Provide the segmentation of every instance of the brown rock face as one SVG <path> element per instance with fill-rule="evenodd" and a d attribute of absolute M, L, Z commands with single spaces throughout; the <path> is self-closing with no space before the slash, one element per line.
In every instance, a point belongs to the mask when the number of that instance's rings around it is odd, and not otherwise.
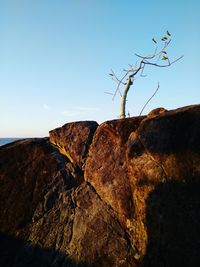
<path fill-rule="evenodd" d="M 116 213 L 127 232 L 131 243 L 135 248 L 137 252 L 134 257 L 138 260 L 138 266 L 196 266 L 200 265 L 200 259 L 197 255 L 200 229 L 200 214 L 197 207 L 200 203 L 199 195 L 200 191 L 200 106 L 191 106 L 172 111 L 156 112 L 156 116 L 150 116 L 146 118 L 133 118 L 108 122 L 101 125 L 96 131 L 86 164 L 85 179 L 90 182 L 100 196 Z M 190 222 L 193 229 L 190 229 Z"/>
<path fill-rule="evenodd" d="M 91 267 L 102 266 L 121 267 L 167 267 L 184 266 L 189 267 L 200 266 L 199 246 L 200 242 L 200 105 L 195 105 L 171 111 L 157 112 L 152 116 L 132 118 L 105 122 L 95 130 L 91 131 L 91 136 L 87 130 L 85 140 L 83 133 L 88 126 L 84 126 L 79 123 L 66 125 L 65 131 L 60 129 L 51 132 L 51 142 L 59 145 L 59 150 L 46 139 L 34 139 L 21 141 L 0 147 L 0 266 L 10 267 L 41 266 L 47 267 L 86 266 Z M 66 149 L 66 157 L 62 149 Z M 86 145 L 86 150 L 82 149 Z"/>
<path fill-rule="evenodd" d="M 73 224 L 73 233 L 68 252 L 76 262 L 85 262 L 87 266 L 99 266 L 97 267 L 106 266 L 124 266 L 135 267 L 136 263 L 134 256 L 136 253 L 135 249 L 131 246 L 128 235 L 115 214 L 111 208 L 100 198 L 89 184 L 84 183 L 73 193 L 73 198 L 76 204 L 75 214 Z"/>
<path fill-rule="evenodd" d="M 112 209 L 104 202 L 99 197 L 91 186 L 83 181 L 82 173 L 77 172 L 75 167 L 72 175 L 71 171 L 73 168 L 68 159 L 59 153 L 57 149 L 52 146 L 47 139 L 31 139 L 21 141 L 1 147 L 0 154 L 0 266 L 7 267 L 14 266 L 29 266 L 33 267 L 44 266 L 60 267 L 75 266 L 135 266 L 133 255 L 130 242 L 126 232 L 121 225 Z"/>
<path fill-rule="evenodd" d="M 132 131 L 135 131 L 144 117 L 140 117 L 138 118 L 133 118 L 110 121 L 106 122 L 99 126 L 95 134 L 89 153 L 86 164 L 85 173 L 85 178 L 95 189 L 100 196 L 118 215 L 122 221 L 127 218 L 132 218 L 134 213 L 134 209 L 129 177 L 128 176 L 128 171 L 126 159 L 127 141 L 129 136 Z"/>
<path fill-rule="evenodd" d="M 84 121 L 80 122 L 75 122 L 66 124 L 59 128 L 50 131 L 50 142 L 55 145 L 56 145 L 60 152 L 68 157 L 73 164 L 79 166 L 81 169 L 84 166 L 88 151 L 90 144 L 91 144 L 93 135 L 98 125 L 95 121 Z"/>
<path fill-rule="evenodd" d="M 72 176 L 66 168 L 67 159 L 58 153 L 54 148 L 49 145 L 48 140 L 44 139 L 27 139 L 0 148 L 0 181 L 1 185 L 0 204 L 0 212 L 1 216 L 0 231 L 11 235 L 16 234 L 28 224 L 32 225 L 32 223 L 40 221 L 40 219 L 46 216 L 55 204 L 58 195 L 58 191 L 63 190 L 63 192 L 70 189 L 80 183 Z"/>
<path fill-rule="evenodd" d="M 143 259 L 143 266 L 198 266 L 200 263 L 200 258 L 197 254 L 199 244 L 200 222 L 200 214 L 198 208 L 200 201 L 200 138 L 200 106 L 192 106 L 184 108 L 166 112 L 157 117 L 144 119 L 135 133 L 132 139 L 130 135 L 127 161 L 129 177 L 130 177 L 135 209 L 134 220 L 130 221 L 130 226 L 129 230 L 134 241 L 136 247 Z"/>

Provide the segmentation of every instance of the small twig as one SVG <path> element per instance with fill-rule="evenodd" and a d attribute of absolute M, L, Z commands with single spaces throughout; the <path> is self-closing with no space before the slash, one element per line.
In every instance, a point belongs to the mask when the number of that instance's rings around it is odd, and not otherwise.
<path fill-rule="evenodd" d="M 142 70 L 140 75 L 142 78 L 144 70 L 145 66 L 145 64 L 142 68 Z"/>
<path fill-rule="evenodd" d="M 159 87 L 159 82 L 157 88 L 153 94 L 148 100 L 143 107 L 139 115 L 140 117 L 142 114 L 142 113 L 148 104 L 151 100 L 156 94 L 158 92 L 160 85 Z"/>
<path fill-rule="evenodd" d="M 150 65 L 158 67 L 167 67 L 173 64 L 178 61 L 182 58 L 184 57 L 182 56 L 178 58 L 171 62 L 168 62 L 168 64 L 162 65 L 155 63 L 147 61 L 144 61 L 145 66 L 146 65 Z"/>
<path fill-rule="evenodd" d="M 113 93 L 107 92 L 103 92 L 106 94 L 113 95 Z"/>
<path fill-rule="evenodd" d="M 119 90 L 119 88 L 121 84 L 128 74 L 129 73 L 129 69 L 124 76 L 120 79 L 116 89 L 113 95 L 113 101 L 116 95 Z"/>

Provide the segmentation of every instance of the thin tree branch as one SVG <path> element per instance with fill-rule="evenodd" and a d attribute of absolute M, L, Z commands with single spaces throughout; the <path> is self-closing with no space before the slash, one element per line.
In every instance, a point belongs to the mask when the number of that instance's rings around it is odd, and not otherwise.
<path fill-rule="evenodd" d="M 142 114 L 142 113 L 148 104 L 156 94 L 158 92 L 160 85 L 159 87 L 159 82 L 157 88 L 153 94 L 148 100 L 143 107 L 139 115 L 140 117 Z"/>
<path fill-rule="evenodd" d="M 172 39 L 171 39 L 167 42 L 165 42 L 165 44 L 162 49 L 160 49 L 158 53 L 156 53 L 158 49 L 156 48 L 155 52 L 153 52 L 155 53 L 149 56 L 142 56 L 138 54 L 135 53 L 136 56 L 143 59 L 152 59 L 160 55 L 167 47 L 167 45 L 168 47 Z"/>
<path fill-rule="evenodd" d="M 168 64 L 162 65 L 155 63 L 147 61 L 144 61 L 144 64 L 147 65 L 152 65 L 158 67 L 167 67 L 173 64 L 178 61 L 182 58 L 183 58 L 183 55 L 173 61 L 172 62 L 168 62 Z"/>
<path fill-rule="evenodd" d="M 103 92 L 106 94 L 113 95 L 113 93 L 107 92 Z"/>
<path fill-rule="evenodd" d="M 127 76 L 129 72 L 128 70 L 125 75 L 120 79 L 116 89 L 113 95 L 113 101 L 116 95 L 119 90 L 119 88 L 121 84 L 122 82 L 123 84 L 123 81 Z"/>

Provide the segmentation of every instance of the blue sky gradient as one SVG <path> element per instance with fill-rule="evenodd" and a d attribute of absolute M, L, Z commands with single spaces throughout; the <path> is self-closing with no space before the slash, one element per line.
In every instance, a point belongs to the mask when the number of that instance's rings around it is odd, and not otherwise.
<path fill-rule="evenodd" d="M 100 123 L 106 120 L 118 118 L 119 114 L 120 97 L 118 95 L 113 102 L 112 97 L 103 92 L 114 92 L 116 85 L 108 75 L 111 68 L 120 76 L 123 69 L 137 61 L 133 53 L 147 54 L 152 53 L 155 47 L 151 37 L 159 39 L 168 30 L 172 33 L 173 40 L 168 50 L 172 59 L 184 54 L 183 59 L 170 67 L 165 69 L 146 67 L 147 78 L 137 79 L 128 96 L 127 109 L 132 116 L 138 116 L 144 104 L 154 91 L 159 80 L 160 90 L 144 111 L 145 114 L 152 109 L 160 106 L 170 109 L 192 104 L 198 104 L 200 97 L 199 74 L 200 50 L 200 0 L 170 0 L 166 1 L 158 0 L 143 0 L 139 1 L 129 0 L 35 0 L 0 0 L 0 90 L 1 94 L 0 115 L 0 137 L 25 137 L 48 136 L 48 131 L 71 121 L 88 120 L 95 120 Z"/>

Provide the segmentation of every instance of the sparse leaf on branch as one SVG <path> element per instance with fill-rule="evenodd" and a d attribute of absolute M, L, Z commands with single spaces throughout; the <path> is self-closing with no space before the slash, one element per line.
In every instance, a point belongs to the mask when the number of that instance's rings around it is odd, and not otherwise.
<path fill-rule="evenodd" d="M 163 60 L 167 60 L 169 58 L 167 56 L 163 56 L 162 59 Z"/>
<path fill-rule="evenodd" d="M 166 32 L 168 36 L 170 36 L 172 35 L 168 32 L 170 31 L 168 31 Z"/>
<path fill-rule="evenodd" d="M 160 39 L 163 41 L 167 41 L 168 38 L 165 36 Z"/>
<path fill-rule="evenodd" d="M 157 40 L 156 42 L 155 38 L 152 38 L 152 41 L 156 44 L 157 44 Z"/>

